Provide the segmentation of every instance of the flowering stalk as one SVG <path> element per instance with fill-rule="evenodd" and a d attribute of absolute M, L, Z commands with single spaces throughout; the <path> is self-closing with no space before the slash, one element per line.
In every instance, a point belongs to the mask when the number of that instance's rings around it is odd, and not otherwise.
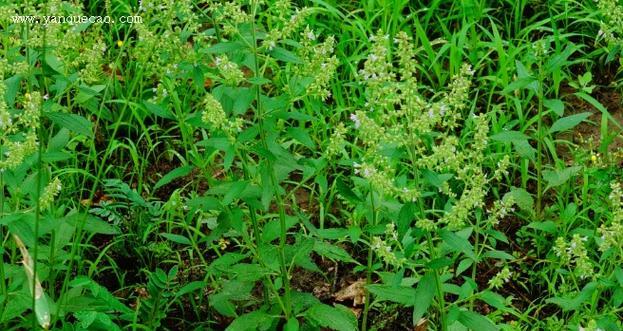
<path fill-rule="evenodd" d="M 270 174 L 270 181 L 274 191 L 279 212 L 280 231 L 279 244 L 279 258 L 281 270 L 281 275 L 282 285 L 284 289 L 284 297 L 283 304 L 285 319 L 289 320 L 291 312 L 290 287 L 290 282 L 288 274 L 288 268 L 285 257 L 285 249 L 287 229 L 286 223 L 285 208 L 278 185 L 273 169 L 273 161 L 269 158 L 266 160 Z M 266 133 L 263 124 L 264 116 L 261 99 L 261 92 L 260 85 L 255 84 L 256 96 L 256 115 L 259 125 L 261 142 L 264 148 L 267 148 Z M 256 12 L 258 8 L 258 2 L 253 0 L 253 5 L 251 25 L 252 37 L 252 50 L 254 54 L 254 72 L 256 76 L 259 75 L 258 53 L 255 20 Z"/>

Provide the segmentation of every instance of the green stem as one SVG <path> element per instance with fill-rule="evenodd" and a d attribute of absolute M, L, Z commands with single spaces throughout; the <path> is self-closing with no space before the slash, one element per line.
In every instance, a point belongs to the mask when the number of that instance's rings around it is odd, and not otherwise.
<path fill-rule="evenodd" d="M 7 288 L 5 281 L 4 258 L 5 253 L 4 250 L 5 249 L 4 240 L 5 236 L 4 231 L 4 226 L 0 224 L 0 240 L 3 244 L 0 250 L 2 254 L 0 254 L 0 296 L 2 297 L 2 301 L 0 304 L 0 316 L 3 316 L 5 311 L 8 297 L 8 293 Z M 4 181 L 3 172 L 0 172 L 0 216 L 4 216 L 4 205 L 5 201 L 4 188 Z M 2 321 L 3 329 L 6 329 L 6 321 Z M 0 154 L 0 161 L 1 159 L 1 152 Z"/>
<path fill-rule="evenodd" d="M 542 67 L 539 63 L 539 75 L 538 98 L 538 110 L 537 133 L 537 163 L 536 167 L 537 175 L 536 173 L 537 185 L 537 199 L 536 206 L 537 218 L 541 220 L 542 212 L 542 194 L 543 196 L 542 187 L 542 154 L 543 146 L 542 123 L 543 101 L 544 94 L 543 89 L 543 80 Z"/>
<path fill-rule="evenodd" d="M 442 284 L 437 270 L 433 270 L 436 284 L 437 295 L 438 299 L 440 316 L 441 331 L 445 331 L 447 330 L 445 310 L 445 299 L 443 293 Z M 430 233 L 427 233 L 427 239 L 430 252 L 430 259 L 433 260 L 435 259 L 435 252 Z"/>
<path fill-rule="evenodd" d="M 286 218 L 285 208 L 277 180 L 273 168 L 273 163 L 271 159 L 266 159 L 267 168 L 270 173 L 270 184 L 274 191 L 275 197 L 279 212 L 280 231 L 279 244 L 279 259 L 281 270 L 282 285 L 284 289 L 284 313 L 286 320 L 290 318 L 291 311 L 290 286 L 288 272 L 288 267 L 286 263 L 285 254 L 286 237 L 287 233 Z M 262 146 L 266 149 L 268 149 L 266 134 L 263 126 L 264 116 L 261 97 L 260 85 L 255 84 L 256 98 L 256 113 L 260 130 L 260 135 Z M 254 58 L 254 66 L 255 76 L 258 77 L 260 73 L 259 68 L 258 57 L 257 40 L 255 28 L 255 19 L 257 11 L 257 2 L 253 2 L 253 8 L 251 24 L 252 40 L 252 46 Z"/>
<path fill-rule="evenodd" d="M 373 255 L 373 251 L 371 245 L 371 235 L 369 239 L 370 243 L 368 246 L 367 269 L 366 267 L 366 285 L 370 285 L 372 282 L 372 271 Z M 368 322 L 368 315 L 370 307 L 370 293 L 366 287 L 365 291 L 365 295 L 364 308 L 362 320 L 362 326 L 361 330 L 366 331 Z M 376 211 L 374 199 L 374 192 L 371 184 L 370 186 L 370 200 L 372 211 L 372 226 L 375 226 L 377 222 Z"/>

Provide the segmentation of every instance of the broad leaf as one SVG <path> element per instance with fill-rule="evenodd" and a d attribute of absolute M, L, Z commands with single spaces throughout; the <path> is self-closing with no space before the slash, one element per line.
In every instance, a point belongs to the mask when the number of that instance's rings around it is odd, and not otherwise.
<path fill-rule="evenodd" d="M 347 308 L 340 305 L 334 307 L 324 304 L 316 304 L 306 311 L 306 315 L 309 319 L 314 321 L 321 326 L 338 331 L 353 331 L 357 330 L 357 320 L 354 314 Z"/>

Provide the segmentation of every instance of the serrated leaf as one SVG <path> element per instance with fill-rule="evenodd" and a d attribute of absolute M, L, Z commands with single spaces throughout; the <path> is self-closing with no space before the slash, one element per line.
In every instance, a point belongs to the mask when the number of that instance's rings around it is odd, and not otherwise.
<path fill-rule="evenodd" d="M 76 133 L 81 134 L 90 138 L 94 137 L 93 136 L 93 132 L 92 123 L 87 119 L 79 115 L 71 113 L 50 112 L 46 112 L 45 115 L 49 120 L 61 127 L 66 128 Z"/>
<path fill-rule="evenodd" d="M 68 284 L 72 287 L 81 287 L 89 290 L 94 297 L 101 300 L 108 305 L 109 308 L 121 312 L 125 314 L 131 314 L 134 312 L 132 310 L 120 302 L 118 298 L 108 291 L 108 289 L 100 285 L 96 282 L 85 276 L 78 276 Z"/>
<path fill-rule="evenodd" d="M 509 143 L 516 141 L 528 140 L 529 138 L 528 136 L 523 133 L 516 131 L 503 131 L 490 137 L 493 140 L 502 142 Z"/>
<path fill-rule="evenodd" d="M 448 230 L 442 229 L 440 232 L 440 236 L 445 243 L 454 251 L 463 253 L 467 256 L 475 260 L 476 258 L 472 244 L 466 239 Z"/>
<path fill-rule="evenodd" d="M 552 221 L 543 221 L 539 222 L 532 222 L 527 225 L 527 227 L 542 231 L 553 234 L 557 233 L 557 228 L 556 224 Z"/>
<path fill-rule="evenodd" d="M 156 104 L 146 101 L 144 101 L 143 104 L 145 107 L 147 111 L 156 116 L 157 116 L 171 120 L 175 120 L 176 119 L 175 114 L 174 114 L 167 108 L 160 105 Z"/>
<path fill-rule="evenodd" d="M 526 77 L 522 78 L 519 78 L 509 84 L 501 93 L 508 94 L 516 90 L 525 89 L 529 89 L 535 91 L 538 85 L 538 81 L 535 78 L 531 77 Z"/>
<path fill-rule="evenodd" d="M 436 287 L 434 275 L 433 273 L 429 272 L 422 277 L 419 282 L 416 289 L 415 294 L 415 298 L 413 316 L 413 321 L 416 322 L 420 320 L 426 312 L 430 306 L 432 302 L 435 295 Z"/>
<path fill-rule="evenodd" d="M 369 292 L 375 295 L 377 300 L 395 302 L 403 305 L 409 307 L 415 305 L 416 295 L 416 289 L 409 287 L 399 286 L 395 286 L 380 284 L 374 284 L 366 286 Z"/>
<path fill-rule="evenodd" d="M 591 113 L 587 112 L 583 112 L 585 113 L 581 113 L 568 116 L 559 119 L 553 123 L 549 130 L 550 135 L 552 133 L 569 130 L 576 126 L 583 121 L 590 117 Z"/>
<path fill-rule="evenodd" d="M 352 203 L 357 203 L 362 201 L 362 199 L 354 193 L 350 187 L 341 179 L 337 179 L 336 183 L 336 187 L 339 194 L 344 198 Z"/>
<path fill-rule="evenodd" d="M 559 116 L 563 116 L 564 112 L 564 104 L 561 100 L 557 99 L 547 99 L 543 101 L 543 105 L 547 108 L 551 110 L 556 114 Z"/>
<path fill-rule="evenodd" d="M 520 188 L 512 187 L 510 192 L 506 193 L 504 197 L 505 198 L 508 196 L 512 197 L 517 205 L 521 210 L 528 211 L 532 211 L 533 207 L 534 201 L 530 193 L 525 190 L 526 189 Z"/>
<path fill-rule="evenodd" d="M 262 330 L 267 330 L 270 326 L 274 317 L 264 312 L 258 311 L 255 311 L 242 315 L 236 318 L 226 329 L 228 331 L 239 331 Z"/>
<path fill-rule="evenodd" d="M 547 182 L 547 186 L 545 190 L 554 187 L 559 186 L 565 183 L 573 176 L 579 172 L 583 168 L 580 166 L 569 167 L 561 170 L 543 170 L 543 179 Z"/>
<path fill-rule="evenodd" d="M 504 297 L 499 294 L 496 293 L 489 290 L 487 290 L 479 294 L 479 298 L 491 306 L 501 310 L 503 311 L 507 311 L 511 310 L 506 305 L 506 301 Z"/>
<path fill-rule="evenodd" d="M 311 138 L 309 134 L 305 129 L 297 127 L 292 127 L 288 129 L 287 128 L 287 132 L 290 136 L 298 141 L 305 146 L 311 149 L 315 148 L 315 144 L 313 140 Z"/>
<path fill-rule="evenodd" d="M 120 233 L 119 229 L 113 225 L 93 215 L 74 214 L 66 218 L 67 223 L 77 228 L 78 228 L 80 223 L 84 222 L 83 229 L 88 232 L 109 235 L 115 235 Z"/>
<path fill-rule="evenodd" d="M 334 240 L 340 239 L 345 237 L 349 235 L 349 233 L 348 229 L 340 228 L 330 228 L 326 229 L 319 229 L 317 230 L 317 234 L 320 238 Z"/>
<path fill-rule="evenodd" d="M 520 156 L 531 160 L 535 160 L 535 155 L 536 157 L 537 150 L 530 145 L 528 141 L 529 140 L 514 140 L 516 141 L 512 141 L 512 143 L 515 149 Z"/>
<path fill-rule="evenodd" d="M 289 63 L 291 63 L 300 64 L 304 62 L 295 54 L 283 48 L 279 47 L 276 47 L 271 51 L 269 53 L 273 58 Z"/>
<path fill-rule="evenodd" d="M 45 55 L 45 62 L 55 71 L 62 74 L 64 71 L 64 64 L 55 56 L 50 52 L 46 52 Z"/>
<path fill-rule="evenodd" d="M 281 230 L 280 220 L 272 220 L 264 225 L 261 237 L 263 242 L 271 242 L 279 237 Z M 298 223 L 298 219 L 295 217 L 287 216 L 285 221 L 286 225 L 286 230 Z"/>
<path fill-rule="evenodd" d="M 594 292 L 598 287 L 598 283 L 594 282 L 589 282 L 576 296 L 562 297 L 557 297 L 551 298 L 546 300 L 546 302 L 555 304 L 561 307 L 565 311 L 575 310 L 579 308 L 582 304 L 588 301 L 592 296 Z"/>
<path fill-rule="evenodd" d="M 347 308 L 340 305 L 334 307 L 324 304 L 316 304 L 306 311 L 306 316 L 310 319 L 314 321 L 321 326 L 338 331 L 353 331 L 357 330 L 357 320 L 354 314 Z"/>
<path fill-rule="evenodd" d="M 320 255 L 334 260 L 346 262 L 353 262 L 355 261 L 352 257 L 347 251 L 342 248 L 323 241 L 317 240 L 314 244 L 313 250 Z"/>
<path fill-rule="evenodd" d="M 479 331 L 497 331 L 500 329 L 496 325 L 492 323 L 489 319 L 475 312 L 469 311 L 461 311 L 458 317 L 458 321 L 465 326 L 472 330 Z"/>
<path fill-rule="evenodd" d="M 224 42 L 218 43 L 213 45 L 207 49 L 206 50 L 207 53 L 214 54 L 218 54 L 231 52 L 243 49 L 245 45 L 240 42 L 232 41 L 234 42 Z"/>

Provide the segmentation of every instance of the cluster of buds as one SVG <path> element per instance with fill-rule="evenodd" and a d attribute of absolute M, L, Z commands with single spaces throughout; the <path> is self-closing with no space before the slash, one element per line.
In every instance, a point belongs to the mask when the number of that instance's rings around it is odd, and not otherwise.
<path fill-rule="evenodd" d="M 380 239 L 382 238 L 376 236 L 372 237 L 371 245 L 371 249 L 377 254 L 382 261 L 388 265 L 396 267 L 401 267 L 407 260 L 403 257 L 398 255 L 392 250 L 392 246 L 400 247 L 398 240 L 398 235 L 394 223 L 388 223 L 386 226 L 385 235 L 385 239 Z"/>
<path fill-rule="evenodd" d="M 612 218 L 609 224 L 602 224 L 598 230 L 600 237 L 599 249 L 604 252 L 613 247 L 617 247 L 619 248 L 623 247 L 623 191 L 620 183 L 612 183 L 611 186 L 612 191 L 609 195 L 609 200 L 611 208 L 611 212 Z"/>
<path fill-rule="evenodd" d="M 585 243 L 588 239 L 577 234 L 573 234 L 570 244 L 562 237 L 558 237 L 555 242 L 553 249 L 555 253 L 560 259 L 562 264 L 566 265 L 570 270 L 573 266 L 576 274 L 582 279 L 593 277 L 593 264 L 588 255 Z"/>
<path fill-rule="evenodd" d="M 215 130 L 219 130 L 225 132 L 228 137 L 232 140 L 235 139 L 235 134 L 242 130 L 243 122 L 242 118 L 237 118 L 233 121 L 229 120 L 221 104 L 212 94 L 208 93 L 205 97 L 203 103 L 205 108 L 202 114 L 202 121 L 210 125 Z"/>

